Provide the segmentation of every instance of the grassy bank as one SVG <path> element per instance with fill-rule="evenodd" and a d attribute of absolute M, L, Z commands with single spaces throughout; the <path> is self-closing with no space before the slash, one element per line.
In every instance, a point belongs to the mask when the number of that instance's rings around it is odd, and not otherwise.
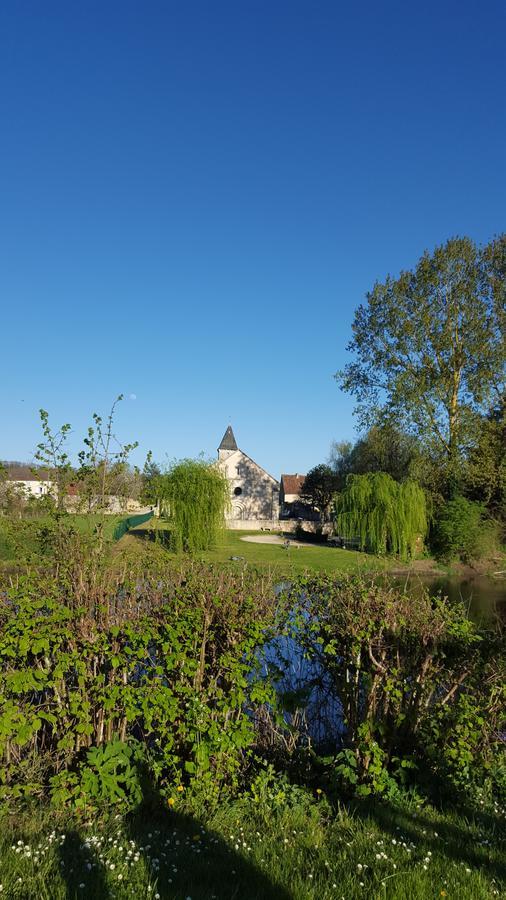
<path fill-rule="evenodd" d="M 40 541 L 38 536 L 44 527 L 50 527 L 53 521 L 50 516 L 15 520 L 0 519 L 0 562 L 11 564 L 16 562 L 23 556 L 35 556 L 40 550 Z M 91 536 L 95 534 L 98 527 L 102 528 L 105 541 L 112 541 L 115 528 L 119 522 L 126 518 L 128 513 L 115 515 L 77 514 L 70 514 L 65 517 L 66 523 L 84 536 Z"/>
<path fill-rule="evenodd" d="M 216 563 L 243 562 L 261 569 L 267 569 L 280 574 L 302 573 L 306 571 L 363 573 L 383 571 L 405 571 L 408 569 L 392 558 L 382 558 L 357 551 L 352 551 L 322 544 L 307 543 L 300 546 L 294 540 L 286 549 L 283 544 L 255 543 L 242 540 L 245 536 L 266 534 L 261 532 L 228 530 L 224 534 L 220 545 L 214 549 L 198 555 L 206 561 Z M 133 530 L 119 542 L 117 551 L 128 554 L 138 554 L 142 552 L 146 542 L 158 540 L 165 543 L 167 535 L 167 527 L 163 521 L 157 520 Z M 411 571 L 424 571 L 445 572 L 434 560 L 415 560 L 411 567 Z"/>
<path fill-rule="evenodd" d="M 333 807 L 321 792 L 284 785 L 272 790 L 261 801 L 250 795 L 218 805 L 214 812 L 203 814 L 200 802 L 186 801 L 183 793 L 179 805 L 171 810 L 152 806 L 130 816 L 117 815 L 106 818 L 88 814 L 81 819 L 42 807 L 3 821 L 0 843 L 0 882 L 3 896 L 31 900 L 62 900 L 66 898 L 132 898 L 204 900 L 239 900 L 325 900 L 329 898 L 382 898 L 424 900 L 446 896 L 458 900 L 504 896 L 505 879 L 504 833 L 499 809 L 489 813 L 440 813 L 430 806 L 381 801 L 351 808 Z"/>

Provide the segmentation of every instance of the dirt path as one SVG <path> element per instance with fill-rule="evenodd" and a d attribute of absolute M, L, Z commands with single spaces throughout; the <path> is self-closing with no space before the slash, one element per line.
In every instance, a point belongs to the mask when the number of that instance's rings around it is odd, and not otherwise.
<path fill-rule="evenodd" d="M 243 541 L 255 543 L 270 544 L 274 544 L 286 546 L 287 544 L 292 547 L 309 547 L 313 545 L 296 541 L 290 538 L 286 538 L 273 534 L 262 534 L 258 535 L 246 535 L 239 538 Z"/>

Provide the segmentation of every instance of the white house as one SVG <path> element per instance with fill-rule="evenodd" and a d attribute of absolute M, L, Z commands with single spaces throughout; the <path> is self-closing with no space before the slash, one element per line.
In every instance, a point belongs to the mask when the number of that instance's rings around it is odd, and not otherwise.
<path fill-rule="evenodd" d="M 50 480 L 49 476 L 45 471 L 33 469 L 27 465 L 15 465 L 7 465 L 7 481 L 24 493 L 27 498 L 34 497 L 39 498 L 51 494 L 55 495 L 56 485 L 54 481 Z"/>

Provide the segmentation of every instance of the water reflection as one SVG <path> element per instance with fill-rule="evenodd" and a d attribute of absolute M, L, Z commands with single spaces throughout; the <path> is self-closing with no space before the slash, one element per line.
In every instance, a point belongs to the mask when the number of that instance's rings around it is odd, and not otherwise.
<path fill-rule="evenodd" d="M 466 576 L 424 576 L 419 574 L 389 579 L 390 582 L 411 593 L 428 589 L 432 595 L 440 594 L 453 602 L 464 603 L 466 609 L 470 618 L 477 623 L 489 623 L 497 617 L 506 622 L 506 578 L 496 578 L 478 575 Z"/>

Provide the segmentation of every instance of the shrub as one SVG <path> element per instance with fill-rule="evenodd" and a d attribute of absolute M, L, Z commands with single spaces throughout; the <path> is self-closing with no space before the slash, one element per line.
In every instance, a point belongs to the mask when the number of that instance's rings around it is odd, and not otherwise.
<path fill-rule="evenodd" d="M 492 757 L 495 737 L 503 727 L 505 681 L 499 661 L 504 658 L 504 648 L 485 641 L 465 615 L 464 607 L 423 593 L 410 596 L 393 587 L 386 587 L 357 578 L 322 576 L 298 581 L 294 586 L 295 615 L 291 637 L 309 663 L 297 683 L 292 682 L 292 696 L 298 695 L 320 729 L 323 718 L 327 714 L 323 745 L 333 755 L 337 780 L 362 794 L 392 790 L 396 780 L 405 780 L 412 768 L 432 765 L 436 770 L 454 774 L 465 765 L 468 774 L 473 763 L 477 778 L 482 776 Z M 316 739 L 310 714 L 307 721 L 308 737 Z M 283 659 L 278 660 L 281 671 L 286 670 Z M 288 725 L 294 719 L 287 714 Z"/>
<path fill-rule="evenodd" d="M 269 580 L 205 566 L 186 566 L 179 569 L 117 575 L 76 565 L 66 571 L 20 578 L 12 589 L 0 597 L 0 795 L 11 797 L 41 793 L 51 784 L 57 798 L 66 790 L 70 798 L 79 796 L 79 790 L 101 802 L 110 789 L 110 800 L 119 800 L 125 773 L 113 767 L 123 761 L 132 738 L 141 739 L 153 773 L 163 789 L 209 772 L 216 784 L 234 781 L 253 738 L 253 722 L 247 711 L 252 703 L 263 703 L 271 697 L 269 689 L 256 675 L 256 649 L 266 640 L 277 602 Z M 105 755 L 105 746 L 118 749 L 119 755 Z"/>
<path fill-rule="evenodd" d="M 470 501 L 459 495 L 445 504 L 441 509 L 436 519 L 433 537 L 433 544 L 436 555 L 440 558 L 447 561 L 460 559 L 466 562 L 484 557 L 495 550 L 498 542 L 498 530 L 496 525 L 486 518 L 484 505 Z"/>

